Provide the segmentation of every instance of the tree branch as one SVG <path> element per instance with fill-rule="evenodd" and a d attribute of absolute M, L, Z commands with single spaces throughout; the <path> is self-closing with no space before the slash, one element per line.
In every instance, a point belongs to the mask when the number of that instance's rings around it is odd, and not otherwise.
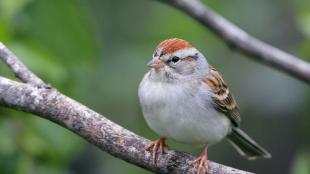
<path fill-rule="evenodd" d="M 131 132 L 116 124 L 94 111 L 62 94 L 53 88 L 34 85 L 33 84 L 44 84 L 40 79 L 30 72 L 26 66 L 2 44 L 1 45 L 0 54 L 2 58 L 19 78 L 26 82 L 31 82 L 32 84 L 28 84 L 17 82 L 0 76 L 0 105 L 30 113 L 31 113 L 56 123 L 84 138 L 87 141 L 114 156 L 136 165 L 157 173 L 169 173 L 173 174 L 188 173 L 196 173 L 189 162 L 196 157 L 189 154 L 172 150 L 168 150 L 166 154 L 159 155 L 156 165 L 152 160 L 150 152 L 144 150 L 146 146 L 150 141 Z M 251 173 L 239 170 L 209 161 L 209 173 L 214 174 L 249 174 Z"/>
<path fill-rule="evenodd" d="M 225 41 L 230 47 L 234 48 L 240 52 L 245 54 L 264 64 L 271 66 L 302 80 L 310 84 L 310 63 L 263 42 L 250 35 L 215 12 L 210 9 L 198 0 L 156 0 L 158 1 L 166 3 L 184 12 L 190 16 L 215 33 L 219 37 Z"/>
<path fill-rule="evenodd" d="M 2 59 L 10 68 L 14 73 L 17 78 L 26 83 L 27 83 L 39 86 L 45 85 L 43 81 L 29 70 L 16 56 L 16 55 L 9 50 L 1 41 L 0 43 L 0 59 Z"/>
<path fill-rule="evenodd" d="M 37 115 L 54 122 L 72 131 L 98 147 L 114 156 L 139 166 L 157 173 L 195 173 L 191 168 L 190 161 L 194 159 L 194 156 L 181 152 L 170 150 L 164 155 L 159 156 L 157 164 L 153 164 L 150 152 L 143 150 L 150 141 L 143 138 L 135 134 L 112 122 L 101 115 L 73 100 L 59 93 L 56 89 L 44 88 L 40 88 L 30 85 L 17 82 L 1 77 L 0 78 L 0 105 L 27 112 Z M 248 173 L 225 166 L 211 162 L 209 164 L 211 172 L 209 173 L 224 174 L 244 174 Z"/>

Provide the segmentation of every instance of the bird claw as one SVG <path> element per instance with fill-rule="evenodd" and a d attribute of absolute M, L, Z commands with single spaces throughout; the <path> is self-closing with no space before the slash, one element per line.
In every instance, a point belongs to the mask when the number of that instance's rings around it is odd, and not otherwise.
<path fill-rule="evenodd" d="M 207 172 L 208 170 L 208 162 L 204 157 L 204 159 L 201 157 L 200 157 L 196 159 L 191 162 L 191 166 L 192 164 L 195 170 L 196 168 L 197 172 L 196 174 L 202 174 Z"/>
<path fill-rule="evenodd" d="M 207 147 L 206 147 L 202 154 L 199 157 L 189 163 L 192 165 L 193 165 L 194 169 L 198 170 L 197 171 L 196 174 L 203 174 L 207 172 L 208 171 L 208 167 L 207 152 Z"/>
<path fill-rule="evenodd" d="M 157 155 L 158 150 L 161 154 L 162 156 L 165 152 L 165 148 L 166 146 L 165 142 L 165 138 L 161 138 L 157 140 L 156 140 L 146 147 L 145 150 L 151 150 L 152 158 L 154 163 L 156 163 Z"/>

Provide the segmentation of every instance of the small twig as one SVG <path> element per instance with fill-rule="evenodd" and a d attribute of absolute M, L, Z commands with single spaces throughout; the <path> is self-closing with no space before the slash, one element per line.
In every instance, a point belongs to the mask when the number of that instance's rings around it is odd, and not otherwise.
<path fill-rule="evenodd" d="M 260 62 L 263 63 L 287 73 L 308 83 L 310 83 L 310 63 L 263 42 L 251 36 L 247 33 L 235 25 L 230 22 L 220 15 L 210 9 L 198 0 L 156 0 L 158 1 L 166 3 L 186 13 L 190 16 L 215 33 L 219 37 L 225 41 L 230 47 L 234 48 L 240 52 L 250 56 L 251 57 Z"/>
<path fill-rule="evenodd" d="M 9 50 L 1 41 L 0 43 L 0 59 L 2 59 L 9 67 L 14 73 L 16 77 L 20 79 L 23 82 L 39 86 L 45 85 L 43 81 L 29 70 L 16 56 L 16 55 Z"/>

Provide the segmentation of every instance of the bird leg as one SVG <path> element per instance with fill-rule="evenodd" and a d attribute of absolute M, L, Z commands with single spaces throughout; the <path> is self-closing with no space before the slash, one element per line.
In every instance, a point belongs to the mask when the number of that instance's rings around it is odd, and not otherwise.
<path fill-rule="evenodd" d="M 149 150 L 150 148 L 151 152 L 153 161 L 156 163 L 157 153 L 158 149 L 162 155 L 163 154 L 164 154 L 165 149 L 164 151 L 164 149 L 166 146 L 165 142 L 166 138 L 161 138 L 159 139 L 154 141 L 144 149 Z"/>
<path fill-rule="evenodd" d="M 191 160 L 191 165 L 195 166 L 194 167 L 194 169 L 197 169 L 197 174 L 199 174 L 206 173 L 208 170 L 208 162 L 207 157 L 208 147 L 207 145 L 199 157 L 192 161 Z"/>

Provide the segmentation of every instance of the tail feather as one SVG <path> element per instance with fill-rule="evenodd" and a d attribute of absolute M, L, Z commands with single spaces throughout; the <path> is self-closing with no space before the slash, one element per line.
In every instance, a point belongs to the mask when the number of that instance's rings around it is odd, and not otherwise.
<path fill-rule="evenodd" d="M 271 154 L 259 145 L 251 138 L 244 132 L 240 129 L 236 127 L 235 126 L 232 130 L 231 134 L 228 135 L 228 139 L 229 141 L 236 149 L 240 154 L 248 159 L 252 160 L 258 158 L 271 158 Z"/>

